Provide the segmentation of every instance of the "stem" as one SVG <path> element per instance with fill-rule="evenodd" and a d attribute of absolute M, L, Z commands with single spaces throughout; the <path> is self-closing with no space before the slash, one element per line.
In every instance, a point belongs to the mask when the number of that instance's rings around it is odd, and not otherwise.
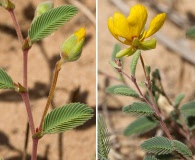
<path fill-rule="evenodd" d="M 20 27 L 17 20 L 15 16 L 14 10 L 8 10 L 13 21 L 16 32 L 19 40 L 22 46 L 24 40 L 21 32 Z"/>
<path fill-rule="evenodd" d="M 25 92 L 23 93 L 21 93 L 21 95 L 25 104 L 28 117 L 29 124 L 31 131 L 32 135 L 35 134 L 35 130 L 33 118 L 31 110 L 29 101 L 29 97 L 27 93 Z"/>
<path fill-rule="evenodd" d="M 27 73 L 28 65 L 28 50 L 24 50 L 23 53 L 23 84 L 26 89 L 28 88 L 28 83 L 27 85 L 28 77 L 28 71 Z"/>
<path fill-rule="evenodd" d="M 61 71 L 61 66 L 63 62 L 63 60 L 61 59 L 56 63 L 55 68 L 53 79 L 50 89 L 49 94 L 47 101 L 42 117 L 39 128 L 39 131 L 43 130 L 42 129 L 43 122 L 48 110 L 53 97 L 53 96 L 57 82 L 58 77 L 59 73 L 60 69 Z"/>
<path fill-rule="evenodd" d="M 25 104 L 28 117 L 29 124 L 31 131 L 32 135 L 36 134 L 35 133 L 35 128 L 32 113 L 30 106 L 29 96 L 27 92 L 22 92 L 21 95 Z M 23 50 L 23 88 L 24 86 L 27 90 L 28 88 L 28 83 L 27 85 L 28 78 L 27 74 L 28 75 L 27 71 L 28 67 L 28 53 L 29 49 L 25 49 L 27 50 Z M 17 20 L 13 9 L 11 10 L 9 10 L 9 12 L 13 21 L 16 32 L 19 40 L 22 46 L 23 44 L 24 38 L 23 38 L 20 27 Z M 37 153 L 38 139 L 33 139 L 32 155 L 31 160 L 37 160 Z"/>
<path fill-rule="evenodd" d="M 38 143 L 39 139 L 35 138 L 34 140 L 33 138 L 33 142 L 32 155 L 31 160 L 37 160 L 37 151 Z"/>
<path fill-rule="evenodd" d="M 140 89 L 138 85 L 135 77 L 131 77 L 127 74 L 121 70 L 120 72 L 129 79 L 133 82 L 136 87 L 136 88 L 138 91 L 143 101 L 146 102 L 150 107 L 151 105 L 151 107 L 155 112 L 155 109 L 151 103 L 147 100 Z"/>
<path fill-rule="evenodd" d="M 147 79 L 148 79 L 147 76 L 144 63 L 142 55 L 140 53 L 140 58 L 143 70 L 144 70 L 144 74 L 146 78 Z"/>

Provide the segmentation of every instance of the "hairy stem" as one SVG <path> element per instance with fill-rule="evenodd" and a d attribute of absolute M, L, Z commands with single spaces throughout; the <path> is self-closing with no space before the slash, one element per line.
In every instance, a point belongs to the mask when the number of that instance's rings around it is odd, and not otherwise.
<path fill-rule="evenodd" d="M 21 32 L 20 27 L 17 20 L 15 16 L 14 10 L 8 10 L 13 21 L 16 32 L 19 40 L 22 46 L 24 40 Z"/>
<path fill-rule="evenodd" d="M 50 89 L 49 94 L 47 101 L 42 117 L 39 128 L 39 131 L 43 130 L 42 129 L 43 122 L 48 110 L 53 97 L 53 96 L 57 82 L 59 73 L 61 69 L 61 64 L 62 66 L 63 60 L 61 59 L 56 63 L 55 68 L 53 79 Z"/>
<path fill-rule="evenodd" d="M 165 133 L 167 137 L 171 140 L 173 140 L 173 139 L 166 125 L 163 120 L 162 116 L 159 110 L 159 108 L 158 108 L 153 95 L 151 89 L 151 82 L 149 77 L 147 77 L 145 70 L 145 66 L 144 61 L 142 55 L 140 55 L 141 62 L 143 70 L 144 70 L 145 78 L 147 82 L 148 91 L 150 98 L 152 102 L 153 107 L 155 108 L 155 112 L 156 114 L 159 118 L 159 122 L 161 126 L 161 127 Z"/>

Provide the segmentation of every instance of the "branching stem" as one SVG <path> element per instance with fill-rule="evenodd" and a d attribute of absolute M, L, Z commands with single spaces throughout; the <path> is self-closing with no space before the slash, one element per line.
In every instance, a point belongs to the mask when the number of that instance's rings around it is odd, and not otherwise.
<path fill-rule="evenodd" d="M 32 135 L 36 134 L 35 133 L 35 127 L 34 122 L 30 105 L 30 102 L 28 92 L 22 92 L 21 95 L 25 104 L 28 117 L 29 124 L 31 131 Z M 29 49 L 25 49 L 27 50 L 23 50 L 23 88 L 24 86 L 27 90 L 28 88 L 28 71 L 27 73 L 28 67 L 28 53 Z M 14 25 L 19 41 L 21 43 L 21 47 L 23 45 L 24 39 L 22 35 L 22 33 L 19 25 L 17 20 L 13 9 L 9 9 L 11 10 L 8 10 L 13 21 Z M 38 139 L 33 139 L 33 143 L 32 152 L 31 160 L 36 160 L 37 158 L 37 151 Z M 26 147 L 24 151 L 25 153 L 26 151 Z"/>

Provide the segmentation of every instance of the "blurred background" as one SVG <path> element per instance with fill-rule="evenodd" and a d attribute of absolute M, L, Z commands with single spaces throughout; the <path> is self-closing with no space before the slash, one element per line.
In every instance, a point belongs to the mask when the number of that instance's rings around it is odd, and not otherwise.
<path fill-rule="evenodd" d="M 34 119 L 36 127 L 37 127 L 40 121 L 47 98 L 54 68 L 56 62 L 60 57 L 60 46 L 66 38 L 81 27 L 85 27 L 87 34 L 86 43 L 83 49 L 82 55 L 79 60 L 73 63 L 63 64 L 59 77 L 53 101 L 50 110 L 55 107 L 59 107 L 70 102 L 81 102 L 87 104 L 95 110 L 96 102 L 96 91 L 95 93 L 96 85 L 96 67 L 95 69 L 96 55 L 95 14 L 96 10 L 95 0 L 83 0 L 79 1 L 75 0 L 66 0 L 60 1 L 54 0 L 54 7 L 67 4 L 72 4 L 78 7 L 79 13 L 52 35 L 33 45 L 33 46 L 29 52 L 29 67 L 28 71 L 29 85 L 29 91 Z M 38 160 L 74 160 L 78 159 L 83 160 L 91 160 L 95 158 L 95 137 L 96 133 L 95 126 L 95 115 L 93 118 L 82 126 L 70 131 L 60 134 L 48 135 L 40 140 L 38 148 Z M 25 106 L 20 96 L 15 92 L 0 90 L 0 156 L 6 160 L 21 160 L 25 141 L 27 119 Z M 22 56 L 21 47 L 14 29 L 12 21 L 8 12 L 1 7 L 0 10 L 0 66 L 2 68 L 13 78 L 14 82 L 22 82 Z M 27 36 L 27 32 L 33 18 L 36 7 L 42 0 L 33 1 L 31 0 L 24 1 L 20 0 L 14 2 L 16 6 L 15 13 L 25 38 Z M 27 159 L 29 159 L 31 152 L 31 133 L 29 136 L 29 143 L 27 151 Z"/>
<path fill-rule="evenodd" d="M 163 12 L 167 12 L 167 18 L 165 23 L 159 32 L 153 36 L 157 39 L 157 45 L 156 49 L 142 52 L 143 57 L 146 65 L 150 65 L 153 72 L 157 67 L 160 72 L 163 86 L 169 98 L 170 98 L 172 102 L 179 93 L 184 93 L 185 97 L 181 104 L 183 104 L 188 101 L 195 99 L 195 41 L 191 40 L 186 37 L 186 30 L 195 25 L 195 12 L 194 7 L 195 3 L 194 0 L 164 0 L 160 1 L 156 0 L 99 0 L 98 3 L 98 68 L 99 71 L 98 78 L 98 111 L 103 114 L 111 136 L 111 144 L 110 159 L 115 160 L 143 160 L 144 152 L 140 149 L 140 145 L 145 139 L 156 135 L 157 131 L 152 132 L 145 136 L 134 137 L 125 137 L 123 134 L 123 130 L 136 118 L 123 113 L 122 112 L 122 107 L 133 103 L 135 99 L 127 97 L 111 95 L 106 93 L 105 91 L 107 87 L 113 85 L 120 84 L 122 83 L 115 79 L 118 78 L 116 73 L 109 63 L 113 50 L 114 45 L 118 42 L 121 48 L 128 48 L 124 44 L 120 44 L 110 33 L 107 27 L 107 21 L 109 17 L 113 16 L 114 12 L 120 12 L 127 16 L 129 15 L 129 9 L 135 4 L 139 3 L 145 6 L 148 10 L 148 16 L 147 25 L 149 25 L 150 20 L 159 13 Z M 137 81 L 144 81 L 144 74 L 139 61 L 136 72 Z M 129 65 L 133 57 L 124 57 L 124 71 L 130 75 Z M 161 96 L 159 103 L 162 106 L 169 112 L 170 108 L 165 98 Z M 126 80 L 129 86 L 135 89 L 131 82 Z"/>

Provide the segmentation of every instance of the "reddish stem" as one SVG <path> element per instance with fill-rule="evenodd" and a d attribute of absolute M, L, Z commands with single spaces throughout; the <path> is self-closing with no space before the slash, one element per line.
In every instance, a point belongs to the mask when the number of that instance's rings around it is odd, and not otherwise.
<path fill-rule="evenodd" d="M 28 79 L 28 70 L 27 72 L 28 66 L 28 50 L 24 50 L 23 53 L 23 84 L 26 89 L 27 89 L 28 85 L 27 83 Z"/>
<path fill-rule="evenodd" d="M 33 144 L 32 153 L 31 160 L 37 160 L 37 151 L 38 143 L 39 139 L 35 138 L 33 140 Z"/>
<path fill-rule="evenodd" d="M 31 110 L 29 101 L 29 97 L 27 93 L 25 92 L 23 93 L 21 93 L 21 95 L 25 104 L 28 117 L 29 124 L 31 131 L 32 135 L 35 134 L 35 130 L 33 118 Z"/>
<path fill-rule="evenodd" d="M 36 134 L 35 133 L 35 129 L 34 122 L 31 109 L 30 106 L 29 96 L 27 92 L 23 92 L 25 93 L 21 93 L 21 95 L 25 104 L 28 117 L 29 124 L 31 131 L 32 135 Z M 27 90 L 28 88 L 28 83 L 27 85 L 28 79 L 28 75 L 27 71 L 28 67 L 28 51 L 29 51 L 28 49 L 23 51 L 23 85 Z M 22 35 L 20 27 L 17 20 L 13 9 L 9 10 L 8 10 L 13 21 L 16 32 L 19 40 L 21 44 L 22 45 L 23 45 L 24 39 Z M 37 153 L 38 139 L 33 139 L 32 155 L 31 160 L 36 160 L 37 158 Z M 26 152 L 25 150 L 24 152 Z"/>
<path fill-rule="evenodd" d="M 22 35 L 20 27 L 17 20 L 16 19 L 15 14 L 13 9 L 9 10 L 8 10 L 10 14 L 14 24 L 17 35 L 19 40 L 22 46 L 24 40 Z"/>

